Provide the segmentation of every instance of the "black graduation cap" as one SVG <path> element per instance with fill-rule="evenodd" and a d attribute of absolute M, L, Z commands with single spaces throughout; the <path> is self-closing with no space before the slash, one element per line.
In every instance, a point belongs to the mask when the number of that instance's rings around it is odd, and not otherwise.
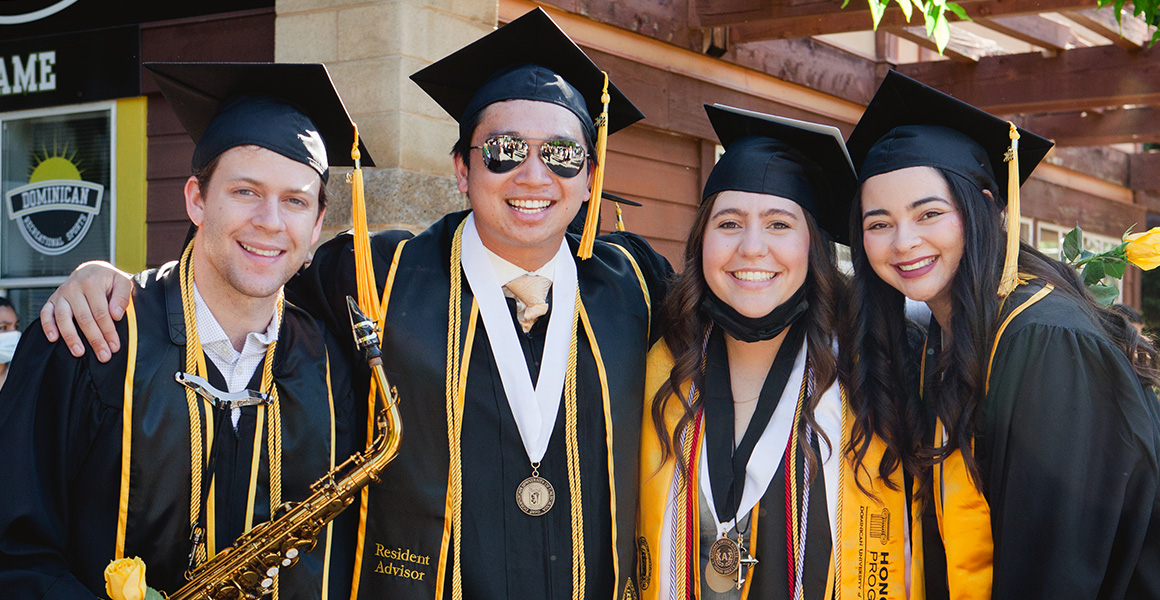
<path fill-rule="evenodd" d="M 781 196 L 796 202 L 812 215 L 818 225 L 840 243 L 848 243 L 848 212 L 856 186 L 856 177 L 840 130 L 833 127 L 716 104 L 704 106 L 720 142 L 727 149 L 708 176 L 702 201 L 721 191 L 732 190 Z"/>
<path fill-rule="evenodd" d="M 242 145 L 257 145 L 312 167 L 326 181 L 329 166 L 354 166 L 350 155 L 354 137 L 354 125 L 323 64 L 247 63 L 146 63 L 148 68 L 185 129 L 197 145 L 192 162 L 195 173 L 227 149 Z M 360 139 L 360 163 L 365 166 L 375 165 Z"/>
<path fill-rule="evenodd" d="M 1003 206 L 1009 172 L 1004 157 L 1011 143 L 1008 122 L 895 71 L 890 70 L 849 138 L 847 145 L 861 181 L 876 175 L 908 167 L 925 166 L 944 168 L 974 181 L 980 188 L 992 191 Z M 1049 140 L 1019 128 L 1019 182 L 1024 182 L 1054 144 Z"/>
<path fill-rule="evenodd" d="M 537 8 L 411 76 L 414 81 L 461 125 L 461 137 L 471 133 L 464 130 L 476 114 L 488 105 L 502 100 L 523 99 L 555 103 L 572 111 L 595 140 L 594 117 L 602 112 L 601 94 L 604 81 L 603 72 L 558 26 L 543 9 Z M 608 89 L 610 97 L 608 130 L 610 134 L 643 118 L 642 114 L 611 81 Z"/>

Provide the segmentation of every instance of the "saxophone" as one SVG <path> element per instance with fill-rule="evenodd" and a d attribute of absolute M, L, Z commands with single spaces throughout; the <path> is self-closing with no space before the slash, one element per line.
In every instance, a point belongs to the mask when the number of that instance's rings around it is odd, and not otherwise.
<path fill-rule="evenodd" d="M 233 546 L 222 551 L 190 573 L 188 583 L 175 593 L 168 595 L 169 600 L 235 600 L 259 598 L 272 592 L 275 579 L 280 570 L 294 565 L 300 556 L 314 547 L 318 533 L 352 503 L 364 487 L 379 480 L 378 474 L 397 456 L 402 433 L 397 392 L 386 379 L 378 337 L 373 323 L 358 308 L 357 304 L 348 295 L 347 300 L 357 347 L 372 369 L 383 405 L 376 417 L 377 436 L 364 453 L 356 453 L 311 486 L 312 494 L 303 501 L 283 503 L 275 513 L 277 518 L 257 526 L 237 539 Z"/>

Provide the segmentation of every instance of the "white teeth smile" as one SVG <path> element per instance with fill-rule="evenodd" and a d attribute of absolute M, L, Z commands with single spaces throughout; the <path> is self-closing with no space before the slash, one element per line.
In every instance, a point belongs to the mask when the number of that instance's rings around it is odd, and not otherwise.
<path fill-rule="evenodd" d="M 509 200 L 508 205 L 522 212 L 527 213 L 533 213 L 545 209 L 551 205 L 551 202 L 547 200 Z"/>
<path fill-rule="evenodd" d="M 281 254 L 281 250 L 262 250 L 248 245 L 244 243 L 238 242 L 242 247 L 249 252 L 256 254 L 260 256 L 269 257 L 275 257 Z"/>
<path fill-rule="evenodd" d="M 761 271 L 737 271 L 732 273 L 735 278 L 743 281 L 758 282 L 767 281 L 773 279 L 776 275 L 776 273 Z"/>
<path fill-rule="evenodd" d="M 899 269 L 905 272 L 910 272 L 929 265 L 936 261 L 935 257 L 931 257 L 919 261 L 915 263 L 907 265 L 896 265 Z"/>

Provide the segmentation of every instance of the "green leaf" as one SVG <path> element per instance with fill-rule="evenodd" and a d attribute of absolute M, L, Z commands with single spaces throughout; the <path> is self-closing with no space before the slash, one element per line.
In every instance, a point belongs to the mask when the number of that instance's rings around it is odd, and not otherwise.
<path fill-rule="evenodd" d="M 1080 261 L 1087 260 L 1097 255 L 1085 249 L 1082 249 L 1080 255 Z"/>
<path fill-rule="evenodd" d="M 873 22 L 873 29 L 876 30 L 884 13 L 886 4 L 877 0 L 868 0 Z M 887 3 L 890 0 L 886 0 Z"/>
<path fill-rule="evenodd" d="M 1099 283 L 1105 277 L 1105 267 L 1103 261 L 1093 261 L 1083 268 L 1083 277 L 1086 285 L 1091 286 Z"/>
<path fill-rule="evenodd" d="M 1066 234 L 1063 243 L 1063 254 L 1067 261 L 1074 261 L 1080 253 L 1082 238 L 1082 230 L 1077 226 Z"/>
<path fill-rule="evenodd" d="M 969 21 L 971 20 L 969 16 L 963 7 L 956 3 L 952 2 L 947 2 L 945 7 L 955 13 L 958 18 L 964 21 Z"/>
<path fill-rule="evenodd" d="M 1119 290 L 1114 285 L 1088 285 L 1088 290 L 1094 298 L 1096 302 L 1105 307 L 1111 306 L 1115 301 L 1119 294 Z"/>
<path fill-rule="evenodd" d="M 147 587 L 146 590 L 145 600 L 163 600 L 162 595 L 156 590 L 151 587 Z"/>
<path fill-rule="evenodd" d="M 1118 259 L 1111 258 L 1104 261 L 1106 276 L 1118 279 L 1122 279 L 1126 269 L 1127 261 Z"/>
<path fill-rule="evenodd" d="M 912 14 L 913 2 L 912 0 L 895 0 L 901 9 L 907 22 L 909 23 Z"/>
<path fill-rule="evenodd" d="M 940 54 L 942 54 L 950 40 L 950 29 L 949 22 L 944 15 L 940 14 L 937 18 L 934 25 L 933 38 Z"/>

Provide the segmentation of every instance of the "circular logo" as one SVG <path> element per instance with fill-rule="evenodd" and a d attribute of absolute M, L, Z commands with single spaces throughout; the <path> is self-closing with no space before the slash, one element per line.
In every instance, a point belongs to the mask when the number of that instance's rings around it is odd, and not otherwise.
<path fill-rule="evenodd" d="M 722 575 L 731 575 L 737 571 L 740 558 L 740 554 L 737 542 L 724 537 L 714 542 L 710 549 L 710 562 L 716 572 Z"/>
<path fill-rule="evenodd" d="M 518 507 L 525 513 L 531 516 L 539 516 L 548 512 L 554 503 L 554 489 L 548 481 L 538 476 L 532 476 L 523 480 L 516 490 L 516 499 Z"/>

